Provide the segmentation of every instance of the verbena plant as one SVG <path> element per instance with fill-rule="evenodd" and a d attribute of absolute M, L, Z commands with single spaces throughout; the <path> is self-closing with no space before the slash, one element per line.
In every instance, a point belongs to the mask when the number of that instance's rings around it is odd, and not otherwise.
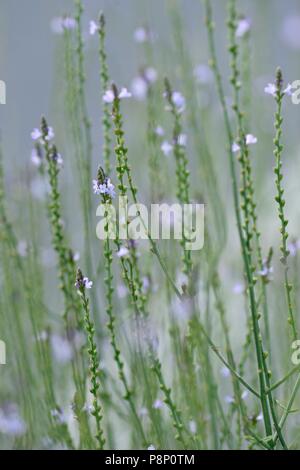
<path fill-rule="evenodd" d="M 122 105 L 131 95 L 111 74 L 106 46 L 111 34 L 103 13 L 90 23 L 90 33 L 97 42 L 100 74 L 95 79 L 93 93 L 98 101 L 99 119 L 91 123 L 87 104 L 86 57 L 82 1 L 76 0 L 74 14 L 61 18 L 64 75 L 66 156 L 59 154 L 60 139 L 44 117 L 32 133 L 34 144 L 32 159 L 47 191 L 45 204 L 36 202 L 28 190 L 23 199 L 23 208 L 29 216 L 28 243 L 23 243 L 11 214 L 4 177 L 4 160 L 0 155 L 0 254 L 1 264 L 0 339 L 6 343 L 7 365 L 1 367 L 0 414 L 1 448 L 90 449 L 296 449 L 300 444 L 297 422 L 300 369 L 297 352 L 299 283 L 298 278 L 297 242 L 289 236 L 285 191 L 286 187 L 283 106 L 291 91 L 280 68 L 266 90 L 274 99 L 274 218 L 277 210 L 281 246 L 275 246 L 261 230 L 261 216 L 253 147 L 257 140 L 251 132 L 251 26 L 240 13 L 236 0 L 229 0 L 227 21 L 229 77 L 219 62 L 216 37 L 212 1 L 203 0 L 202 21 L 206 28 L 210 69 L 203 67 L 201 72 L 214 79 L 214 91 L 222 118 L 214 132 L 223 141 L 221 155 L 214 154 L 216 146 L 207 130 L 211 116 L 199 103 L 198 91 L 177 2 L 167 2 L 176 55 L 169 54 L 179 72 L 172 76 L 161 76 L 152 32 L 147 26 L 136 31 L 136 39 L 142 43 L 143 65 L 133 91 L 144 101 L 143 119 L 139 124 L 144 136 L 137 160 L 126 134 L 131 125 L 130 107 Z M 203 250 L 190 251 L 187 238 L 160 242 L 153 239 L 140 210 L 140 204 L 148 199 L 148 204 L 160 202 L 188 204 L 196 201 L 205 205 L 205 238 Z M 127 213 L 121 223 L 129 238 L 110 237 L 111 219 L 110 205 L 117 206 L 117 195 L 136 205 L 136 216 L 146 235 L 143 242 L 130 239 L 130 218 Z M 228 290 L 229 260 L 226 250 L 228 236 L 237 238 L 238 250 L 236 266 L 240 273 L 238 313 L 233 314 L 232 292 Z M 51 280 L 41 260 L 40 238 L 44 235 L 41 225 L 46 223 L 55 256 L 55 272 L 51 270 Z M 69 186 L 62 185 L 61 179 L 68 171 L 72 179 L 72 210 L 78 209 L 81 222 L 75 238 L 67 203 Z M 104 238 L 96 238 L 96 206 L 101 203 L 104 208 Z M 98 156 L 93 148 L 92 124 L 102 145 L 102 152 Z M 225 203 L 223 179 L 228 176 L 230 190 L 229 209 Z M 80 259 L 74 247 L 79 238 L 82 246 Z"/>

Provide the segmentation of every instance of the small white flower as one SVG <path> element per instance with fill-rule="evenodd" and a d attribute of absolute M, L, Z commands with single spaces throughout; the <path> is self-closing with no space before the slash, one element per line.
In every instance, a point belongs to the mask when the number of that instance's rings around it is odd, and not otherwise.
<path fill-rule="evenodd" d="M 178 111 L 181 112 L 185 109 L 185 99 L 183 95 L 179 92 L 178 91 L 174 91 L 172 94 L 172 100 Z"/>
<path fill-rule="evenodd" d="M 73 260 L 74 262 L 78 262 L 80 259 L 80 254 L 78 251 L 74 253 L 73 256 Z"/>
<path fill-rule="evenodd" d="M 241 396 L 242 400 L 244 400 L 248 397 L 249 393 L 246 389 L 242 394 Z"/>
<path fill-rule="evenodd" d="M 35 148 L 33 148 L 31 154 L 31 161 L 34 166 L 39 167 L 41 166 L 42 160 L 40 155 L 37 149 Z"/>
<path fill-rule="evenodd" d="M 120 258 L 126 257 L 129 253 L 129 251 L 125 246 L 121 246 L 118 252 L 117 251 L 117 256 Z"/>
<path fill-rule="evenodd" d="M 257 142 L 257 138 L 251 134 L 247 134 L 246 137 L 246 145 L 256 144 Z"/>
<path fill-rule="evenodd" d="M 185 147 L 187 143 L 187 135 L 185 134 L 180 134 L 178 137 L 178 144 L 181 146 Z"/>
<path fill-rule="evenodd" d="M 143 407 L 139 410 L 139 415 L 142 417 L 144 417 L 148 415 L 148 411 L 147 408 Z"/>
<path fill-rule="evenodd" d="M 235 153 L 239 152 L 240 151 L 240 147 L 235 141 L 232 145 L 232 152 Z"/>
<path fill-rule="evenodd" d="M 112 90 L 107 90 L 104 94 L 102 100 L 106 103 L 112 103 L 114 100 L 114 94 Z"/>
<path fill-rule="evenodd" d="M 64 364 L 70 362 L 73 356 L 73 353 L 71 345 L 68 340 L 58 335 L 52 335 L 51 339 L 51 343 L 53 354 L 57 362 Z"/>
<path fill-rule="evenodd" d="M 153 408 L 156 409 L 161 409 L 163 407 L 163 403 L 160 399 L 156 399 L 154 403 L 153 404 Z"/>
<path fill-rule="evenodd" d="M 99 29 L 99 25 L 93 20 L 91 20 L 89 24 L 89 31 L 90 35 L 95 35 L 95 34 Z"/>
<path fill-rule="evenodd" d="M 221 368 L 221 374 L 224 378 L 228 378 L 230 375 L 230 370 L 225 366 Z"/>
<path fill-rule="evenodd" d="M 167 156 L 172 152 L 173 148 L 173 147 L 168 141 L 164 141 L 161 146 L 161 149 L 165 156 Z"/>
<path fill-rule="evenodd" d="M 227 395 L 226 397 L 225 395 L 225 402 L 229 404 L 233 404 L 234 402 L 234 398 L 231 396 Z"/>
<path fill-rule="evenodd" d="M 147 96 L 148 89 L 148 85 L 144 78 L 140 77 L 137 77 L 133 79 L 131 86 L 132 93 L 134 97 L 138 100 L 143 101 Z"/>
<path fill-rule="evenodd" d="M 146 79 L 149 83 L 154 83 L 157 79 L 157 75 L 158 77 L 157 71 L 152 67 L 147 67 L 144 71 L 144 75 Z"/>
<path fill-rule="evenodd" d="M 259 422 L 263 420 L 263 416 L 262 412 L 260 413 L 259 414 L 256 418 L 256 421 Z"/>
<path fill-rule="evenodd" d="M 93 285 L 93 281 L 91 281 L 86 277 L 84 277 L 83 280 L 84 285 L 86 289 L 91 289 Z"/>
<path fill-rule="evenodd" d="M 0 433 L 13 436 L 19 436 L 23 435 L 26 431 L 26 425 L 23 420 L 20 416 L 17 407 L 14 405 L 9 405 L 7 409 L 3 409 L 5 408 L 0 409 Z"/>
<path fill-rule="evenodd" d="M 269 94 L 275 97 L 276 95 L 277 89 L 275 84 L 271 83 L 270 83 L 264 88 L 264 92 L 267 94 Z"/>
<path fill-rule="evenodd" d="M 206 84 L 212 82 L 213 78 L 213 74 L 211 69 L 208 65 L 204 64 L 199 64 L 201 65 L 196 66 L 194 70 L 194 75 L 197 81 L 202 84 Z"/>
<path fill-rule="evenodd" d="M 134 40 L 138 43 L 143 43 L 147 41 L 148 39 L 148 33 L 146 29 L 142 27 L 138 27 L 134 32 Z"/>
<path fill-rule="evenodd" d="M 244 36 L 247 32 L 249 32 L 251 27 L 251 23 L 249 19 L 243 18 L 245 19 L 241 19 L 238 23 L 236 31 L 236 37 L 240 38 Z"/>
<path fill-rule="evenodd" d="M 156 450 L 156 448 L 152 445 L 151 444 L 148 448 L 148 450 Z"/>
<path fill-rule="evenodd" d="M 132 97 L 132 94 L 127 90 L 128 89 L 124 87 L 121 90 L 120 94 L 119 92 L 119 99 L 130 98 Z"/>

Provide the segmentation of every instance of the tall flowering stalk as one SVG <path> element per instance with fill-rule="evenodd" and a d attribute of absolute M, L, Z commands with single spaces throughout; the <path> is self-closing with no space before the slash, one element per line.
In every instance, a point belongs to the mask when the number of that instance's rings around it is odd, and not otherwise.
<path fill-rule="evenodd" d="M 181 115 L 182 109 L 180 101 L 183 101 L 183 99 L 180 100 L 180 96 L 178 92 L 173 92 L 169 80 L 165 78 L 165 93 L 168 104 L 174 120 L 173 133 L 173 150 L 176 162 L 177 193 L 177 198 L 181 203 L 186 205 L 190 203 L 190 187 L 188 165 L 188 161 L 185 150 L 186 140 L 186 135 L 182 132 Z M 183 250 L 183 265 L 184 267 L 183 272 L 189 276 L 192 270 L 191 251 L 186 249 L 186 238 L 185 236 L 186 230 L 183 225 L 183 236 L 181 241 L 181 245 Z"/>
<path fill-rule="evenodd" d="M 284 191 L 282 183 L 283 178 L 282 169 L 282 156 L 283 146 L 281 141 L 282 135 L 282 124 L 283 120 L 282 113 L 282 103 L 285 93 L 283 89 L 283 80 L 281 68 L 277 68 L 275 87 L 276 85 L 275 99 L 277 106 L 275 117 L 275 126 L 276 134 L 274 140 L 275 150 L 274 148 L 275 163 L 275 167 L 274 169 L 277 194 L 275 198 L 278 208 L 278 214 L 280 222 L 281 244 L 280 248 L 281 254 L 281 261 L 284 267 L 285 290 L 288 308 L 288 322 L 291 326 L 292 334 L 294 341 L 298 338 L 296 322 L 294 316 L 292 295 L 293 285 L 290 283 L 289 274 L 288 258 L 290 254 L 287 243 L 289 235 L 287 229 L 288 221 L 285 214 L 285 206 Z"/>
<path fill-rule="evenodd" d="M 94 416 L 96 424 L 96 438 L 100 450 L 103 450 L 105 445 L 105 438 L 101 423 L 103 418 L 99 395 L 100 383 L 99 377 L 100 373 L 99 368 L 99 361 L 95 339 L 95 330 L 93 322 L 90 315 L 89 299 L 87 298 L 86 289 L 92 287 L 91 281 L 84 277 L 80 269 L 77 270 L 76 283 L 75 285 L 81 298 L 84 317 L 84 325 L 88 341 L 88 351 L 90 366 L 89 365 L 90 378 L 92 387 L 90 391 L 93 396 L 93 406 L 92 415 Z"/>

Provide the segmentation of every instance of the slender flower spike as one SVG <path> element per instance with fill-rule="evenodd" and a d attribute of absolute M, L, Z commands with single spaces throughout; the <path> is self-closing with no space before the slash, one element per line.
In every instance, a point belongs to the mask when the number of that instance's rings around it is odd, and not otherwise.
<path fill-rule="evenodd" d="M 172 152 L 173 148 L 173 147 L 168 141 L 164 141 L 161 146 L 161 149 L 165 156 L 167 156 Z"/>
<path fill-rule="evenodd" d="M 251 23 L 249 19 L 245 18 L 243 18 L 238 22 L 236 30 L 236 36 L 237 38 L 241 38 L 243 37 L 249 32 L 251 27 Z"/>
<path fill-rule="evenodd" d="M 91 289 L 93 285 L 93 282 L 88 279 L 87 277 L 83 277 L 82 273 L 80 269 L 78 269 L 77 274 L 76 283 L 75 281 L 75 286 L 78 290 L 83 291 L 86 289 Z"/>
<path fill-rule="evenodd" d="M 89 32 L 91 36 L 92 34 L 92 36 L 96 34 L 96 33 L 99 29 L 99 25 L 93 20 L 91 20 L 89 24 Z"/>
<path fill-rule="evenodd" d="M 103 97 L 103 101 L 106 103 L 113 103 L 115 97 L 113 92 L 112 90 L 108 90 L 104 93 Z M 126 89 L 128 88 L 123 87 L 118 95 L 119 99 L 130 98 L 132 97 L 132 94 Z"/>
<path fill-rule="evenodd" d="M 113 199 L 116 195 L 115 191 L 115 187 L 111 182 L 110 178 L 106 177 L 106 176 L 101 166 L 100 166 L 98 170 L 97 179 L 93 181 L 93 190 L 95 194 L 100 195 L 107 196 L 110 198 L 108 199 Z"/>
<path fill-rule="evenodd" d="M 264 90 L 266 94 L 269 94 L 276 98 L 277 88 L 276 84 L 272 83 L 269 83 L 265 88 Z M 281 92 L 285 95 L 290 96 L 293 94 L 292 89 L 293 89 L 291 84 L 286 85 L 288 86 Z"/>

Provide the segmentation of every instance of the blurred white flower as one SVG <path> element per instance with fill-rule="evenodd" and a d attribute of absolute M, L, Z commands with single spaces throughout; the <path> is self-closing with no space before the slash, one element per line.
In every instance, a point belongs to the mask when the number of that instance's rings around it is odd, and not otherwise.
<path fill-rule="evenodd" d="M 127 89 L 128 88 L 123 87 L 121 90 L 121 92 L 119 94 L 119 99 L 129 98 L 133 96 L 132 95 Z"/>
<path fill-rule="evenodd" d="M 236 37 L 240 38 L 244 36 L 247 32 L 249 32 L 251 27 L 251 23 L 249 19 L 245 18 L 242 18 L 238 23 L 236 31 Z"/>
<path fill-rule="evenodd" d="M 192 421 L 189 421 L 189 429 L 191 433 L 192 434 L 196 434 L 197 432 L 197 425 L 195 421 L 194 420 L 190 420 Z"/>
<path fill-rule="evenodd" d="M 156 448 L 152 445 L 151 444 L 148 448 L 148 450 L 156 450 Z"/>
<path fill-rule="evenodd" d="M 99 25 L 93 20 L 91 20 L 89 24 L 89 31 L 90 35 L 95 35 L 95 34 L 99 29 Z"/>
<path fill-rule="evenodd" d="M 211 69 L 208 65 L 204 64 L 200 64 L 194 68 L 194 75 L 197 81 L 202 84 L 207 84 L 213 81 L 213 74 Z"/>
<path fill-rule="evenodd" d="M 27 241 L 23 240 L 20 240 L 18 243 L 17 249 L 18 253 L 21 257 L 26 257 L 28 254 L 28 245 Z"/>
<path fill-rule="evenodd" d="M 159 137 L 163 137 L 165 133 L 163 128 L 161 126 L 157 126 L 155 130 L 156 135 L 161 136 Z"/>
<path fill-rule="evenodd" d="M 138 27 L 134 32 L 134 40 L 138 43 L 142 43 L 146 42 L 149 38 L 149 34 L 147 30 L 143 27 Z"/>
<path fill-rule="evenodd" d="M 283 41 L 289 46 L 292 48 L 296 49 L 300 49 L 300 16 L 295 14 L 292 15 L 287 17 L 286 17 L 283 22 L 282 29 L 281 33 Z"/>
<path fill-rule="evenodd" d="M 187 135 L 185 134 L 180 134 L 178 137 L 178 141 L 177 141 L 179 145 L 185 147 L 187 143 Z"/>
<path fill-rule="evenodd" d="M 143 101 L 147 96 L 148 89 L 148 85 L 144 78 L 143 78 L 139 76 L 135 78 L 134 78 L 131 85 L 131 89 L 133 97 L 140 101 Z"/>
<path fill-rule="evenodd" d="M 161 146 L 161 149 L 165 156 L 167 156 L 172 152 L 173 148 L 173 147 L 168 141 L 164 141 Z"/>
<path fill-rule="evenodd" d="M 145 78 L 150 84 L 155 82 L 157 79 L 157 75 L 158 77 L 157 71 L 152 67 L 148 67 L 144 70 L 144 74 Z"/>
<path fill-rule="evenodd" d="M 185 107 L 185 99 L 183 95 L 179 92 L 178 91 L 174 91 L 172 94 L 172 99 L 173 103 L 176 107 L 178 111 L 179 112 L 180 112 L 184 111 Z"/>
<path fill-rule="evenodd" d="M 20 417 L 17 406 L 10 404 L 0 409 L 0 433 L 1 433 L 13 436 L 19 436 L 23 435 L 26 431 L 26 425 L 21 417 Z"/>
<path fill-rule="evenodd" d="M 157 398 L 153 404 L 153 408 L 156 409 L 160 409 L 162 408 L 164 403 L 163 402 L 162 400 L 158 399 Z"/>
<path fill-rule="evenodd" d="M 129 252 L 129 251 L 125 246 L 121 246 L 118 252 L 117 251 L 117 256 L 120 258 L 127 256 L 128 256 Z"/>
<path fill-rule="evenodd" d="M 58 363 L 65 364 L 69 362 L 70 362 L 73 356 L 73 353 L 71 345 L 68 340 L 56 334 L 55 334 L 51 336 L 51 343 L 53 354 Z"/>

